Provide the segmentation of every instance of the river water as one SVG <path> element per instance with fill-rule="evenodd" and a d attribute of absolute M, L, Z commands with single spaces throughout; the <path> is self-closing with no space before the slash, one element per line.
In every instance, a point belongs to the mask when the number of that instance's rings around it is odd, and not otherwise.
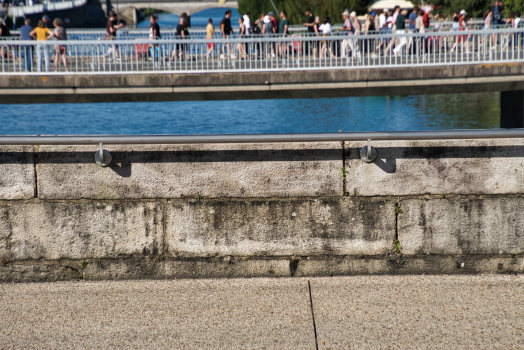
<path fill-rule="evenodd" d="M 0 135 L 75 134 L 212 134 L 303 133 L 369 131 L 391 131 L 498 128 L 500 124 L 500 93 L 479 93 L 473 94 L 361 97 L 341 98 L 219 101 L 76 104 L 49 104 L 3 105 L 0 127 Z"/>

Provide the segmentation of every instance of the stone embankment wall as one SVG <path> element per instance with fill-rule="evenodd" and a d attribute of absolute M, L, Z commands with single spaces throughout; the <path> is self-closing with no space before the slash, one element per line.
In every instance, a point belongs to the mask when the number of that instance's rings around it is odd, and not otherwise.
<path fill-rule="evenodd" d="M 112 153 L 113 161 L 108 168 L 99 167 L 93 159 L 97 146 L 0 146 L 0 281 L 45 281 L 87 279 L 297 276 L 352 274 L 459 273 L 524 273 L 524 140 L 461 141 L 399 142 L 372 142 L 378 151 L 378 159 L 372 164 L 363 163 L 358 154 L 363 142 L 304 143 L 229 145 L 182 145 L 104 146 Z"/>

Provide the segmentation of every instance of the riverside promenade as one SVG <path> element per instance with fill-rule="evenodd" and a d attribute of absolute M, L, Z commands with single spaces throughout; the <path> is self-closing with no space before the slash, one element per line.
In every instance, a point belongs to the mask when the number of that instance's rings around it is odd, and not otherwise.
<path fill-rule="evenodd" d="M 0 284 L 0 342 L 2 348 L 46 349 L 50 348 L 75 349 L 127 348 L 156 349 L 389 349 L 393 348 L 410 349 L 524 349 L 524 275 L 479 275 L 474 276 L 381 276 L 251 279 L 84 282 L 69 282 L 26 284 Z"/>

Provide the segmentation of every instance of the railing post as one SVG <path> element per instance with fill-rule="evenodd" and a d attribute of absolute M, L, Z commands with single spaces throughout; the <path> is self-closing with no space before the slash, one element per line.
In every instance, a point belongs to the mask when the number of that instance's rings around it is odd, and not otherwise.
<path fill-rule="evenodd" d="M 524 128 L 524 89 L 519 91 L 501 91 L 500 104 L 501 108 L 500 127 L 503 128 Z"/>

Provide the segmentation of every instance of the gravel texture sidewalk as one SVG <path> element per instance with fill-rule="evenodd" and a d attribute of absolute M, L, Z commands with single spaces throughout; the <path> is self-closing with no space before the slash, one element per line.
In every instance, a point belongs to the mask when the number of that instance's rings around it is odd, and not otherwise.
<path fill-rule="evenodd" d="M 393 348 L 412 349 L 429 348 L 452 349 L 524 349 L 524 276 L 500 275 L 474 276 L 371 276 L 306 278 L 191 280 L 75 282 L 0 284 L 0 349 L 105 349 L 109 348 L 180 349 L 216 348 L 225 349 L 316 349 L 360 349 Z"/>

